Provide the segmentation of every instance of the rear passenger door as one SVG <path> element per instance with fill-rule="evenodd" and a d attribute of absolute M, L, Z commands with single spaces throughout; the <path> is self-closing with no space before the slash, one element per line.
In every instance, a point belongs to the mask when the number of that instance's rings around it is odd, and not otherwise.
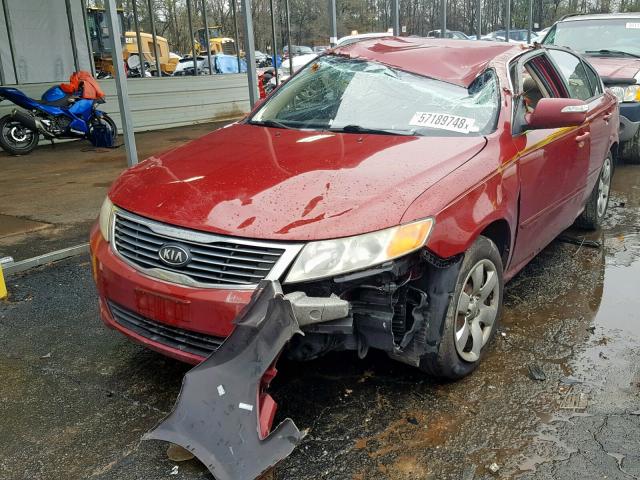
<path fill-rule="evenodd" d="M 545 50 L 540 50 L 519 61 L 513 74 L 514 91 L 513 140 L 519 151 L 518 162 L 520 181 L 520 218 L 512 265 L 517 268 L 526 262 L 548 244 L 563 230 L 573 223 L 583 204 L 583 193 L 589 167 L 590 136 L 588 123 L 572 128 L 527 130 L 525 114 L 534 110 L 541 97 L 570 97 L 579 98 L 575 91 L 571 92 L 564 78 Z"/>

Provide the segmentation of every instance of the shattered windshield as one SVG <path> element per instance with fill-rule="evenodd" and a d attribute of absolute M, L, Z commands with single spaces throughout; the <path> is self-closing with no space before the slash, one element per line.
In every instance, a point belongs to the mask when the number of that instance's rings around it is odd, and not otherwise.
<path fill-rule="evenodd" d="M 279 90 L 273 94 L 251 119 L 250 123 L 279 128 L 286 128 L 384 134 L 437 136 L 462 135 L 469 136 L 486 134 L 494 130 L 499 106 L 498 82 L 493 71 L 487 70 L 475 80 L 468 89 L 449 83 L 391 68 L 378 63 L 332 56 L 322 56 L 308 65 Z"/>

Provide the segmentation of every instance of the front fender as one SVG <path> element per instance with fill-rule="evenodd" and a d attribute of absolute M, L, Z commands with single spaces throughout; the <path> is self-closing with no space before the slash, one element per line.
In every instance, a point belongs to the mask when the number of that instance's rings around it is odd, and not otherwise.
<path fill-rule="evenodd" d="M 453 172 L 440 182 L 429 189 L 416 199 L 405 213 L 401 222 L 406 222 L 427 216 L 436 210 L 435 225 L 427 246 L 430 251 L 442 258 L 449 258 L 466 251 L 487 226 L 496 221 L 503 220 L 508 223 L 510 232 L 511 252 L 517 228 L 519 186 L 516 160 L 517 150 L 512 143 L 507 149 L 500 152 L 487 148 L 487 152 Z"/>

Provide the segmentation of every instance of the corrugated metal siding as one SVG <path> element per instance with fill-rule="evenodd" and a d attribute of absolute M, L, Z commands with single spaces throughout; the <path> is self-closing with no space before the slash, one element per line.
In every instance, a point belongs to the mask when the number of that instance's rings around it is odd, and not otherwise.
<path fill-rule="evenodd" d="M 249 98 L 246 74 L 242 74 L 191 77 L 172 77 L 137 79 L 128 79 L 129 97 L 135 131 L 146 131 L 235 118 L 240 117 L 249 111 Z M 115 82 L 113 79 L 99 81 L 106 94 L 107 103 L 99 107 L 110 114 L 121 129 Z M 15 86 L 33 98 L 39 98 L 46 89 L 53 85 L 48 83 Z M 6 100 L 0 103 L 0 117 L 8 114 L 15 106 Z"/>

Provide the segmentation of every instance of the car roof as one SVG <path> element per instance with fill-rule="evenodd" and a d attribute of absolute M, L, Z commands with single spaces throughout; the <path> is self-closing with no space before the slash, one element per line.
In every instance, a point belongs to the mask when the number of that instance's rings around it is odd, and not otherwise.
<path fill-rule="evenodd" d="M 470 85 L 476 77 L 484 71 L 492 60 L 510 50 L 515 54 L 524 52 L 521 45 L 504 42 L 489 42 L 470 40 L 439 39 L 414 37 L 384 37 L 373 40 L 365 40 L 342 47 L 337 47 L 332 51 L 336 54 L 379 62 L 392 67 L 466 87 Z"/>
<path fill-rule="evenodd" d="M 568 15 L 559 20 L 558 23 L 562 22 L 577 21 L 589 20 L 614 18 L 627 18 L 640 19 L 640 12 L 628 12 L 626 13 L 592 14 L 574 14 Z"/>

